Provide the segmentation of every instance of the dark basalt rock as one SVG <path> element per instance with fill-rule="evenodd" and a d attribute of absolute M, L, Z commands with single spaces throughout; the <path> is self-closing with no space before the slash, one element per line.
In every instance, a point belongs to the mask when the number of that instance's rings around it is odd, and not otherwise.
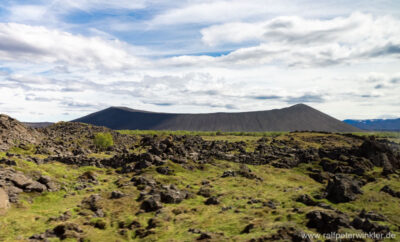
<path fill-rule="evenodd" d="M 162 208 L 163 207 L 160 201 L 160 198 L 155 196 L 153 196 L 148 198 L 143 201 L 140 207 L 142 209 L 146 212 L 149 212 L 156 211 Z"/>
<path fill-rule="evenodd" d="M 312 241 L 308 238 L 304 236 L 305 232 L 301 230 L 299 230 L 293 227 L 281 227 L 277 232 L 277 233 L 269 237 L 265 237 L 255 238 L 251 239 L 250 242 L 257 242 L 278 241 L 284 241 L 303 242 L 310 242 Z"/>
<path fill-rule="evenodd" d="M 218 205 L 220 203 L 217 197 L 213 196 L 209 198 L 205 201 L 206 206 L 207 205 Z"/>
<path fill-rule="evenodd" d="M 223 178 L 228 177 L 235 177 L 236 176 L 236 172 L 235 171 L 227 170 L 229 171 L 224 171 L 221 177 Z"/>
<path fill-rule="evenodd" d="M 174 171 L 168 167 L 157 167 L 156 170 L 158 173 L 165 175 L 173 175 Z"/>
<path fill-rule="evenodd" d="M 299 202 L 304 204 L 308 206 L 315 206 L 319 204 L 319 203 L 313 200 L 309 195 L 305 194 L 301 195 L 296 199 L 296 202 Z"/>
<path fill-rule="evenodd" d="M 373 212 L 366 212 L 364 209 L 360 212 L 359 217 L 361 218 L 370 219 L 368 220 L 377 221 L 386 221 L 386 219 L 383 215 Z"/>
<path fill-rule="evenodd" d="M 362 184 L 358 181 L 350 178 L 350 177 L 343 175 L 336 175 L 331 179 L 330 179 L 326 189 L 327 196 L 325 197 L 328 199 L 332 202 L 337 203 L 347 202 L 355 200 L 358 194 L 362 194 L 362 192 L 360 188 Z"/>
<path fill-rule="evenodd" d="M 211 197 L 212 193 L 211 189 L 203 186 L 203 187 L 200 188 L 197 194 L 202 196 L 205 197 Z"/>
<path fill-rule="evenodd" d="M 333 211 L 312 211 L 308 213 L 307 212 L 306 217 L 309 221 L 308 220 L 307 227 L 310 228 L 315 228 L 320 233 L 324 233 L 337 232 L 340 227 L 344 227 L 349 228 L 350 226 L 350 222 L 347 216 Z"/>
<path fill-rule="evenodd" d="M 120 191 L 112 191 L 111 194 L 110 198 L 113 199 L 118 199 L 126 196 L 126 194 L 125 194 Z"/>
<path fill-rule="evenodd" d="M 100 203 L 101 199 L 102 199 L 100 195 L 96 194 L 94 194 L 90 196 L 83 199 L 81 203 L 82 208 L 88 209 L 94 212 L 97 217 L 104 217 L 104 214 L 102 210 L 102 206 Z"/>
<path fill-rule="evenodd" d="M 15 161 L 10 159 L 5 158 L 1 158 L 0 160 L 0 164 L 2 164 L 10 166 L 15 166 L 17 165 Z"/>
<path fill-rule="evenodd" d="M 62 240 L 70 238 L 71 239 L 79 239 L 83 238 L 83 230 L 77 224 L 73 223 L 66 223 L 58 225 L 52 229 L 46 231 L 45 233 L 39 234 L 34 235 L 29 238 L 31 241 L 40 240 L 47 240 L 47 238 L 52 238 L 56 237 Z"/>
<path fill-rule="evenodd" d="M 241 234 L 248 233 L 250 233 L 253 228 L 254 228 L 254 224 L 248 224 L 241 232 Z"/>
<path fill-rule="evenodd" d="M 79 175 L 78 180 L 82 181 L 83 182 L 95 184 L 99 184 L 98 183 L 97 177 L 95 173 L 91 171 L 86 171 L 88 172 L 84 172 L 80 177 Z"/>
<path fill-rule="evenodd" d="M 184 200 L 188 196 L 188 192 L 179 190 L 177 189 L 173 186 L 169 186 L 165 187 L 165 190 L 160 192 L 161 197 L 161 201 L 164 203 L 179 203 Z"/>
<path fill-rule="evenodd" d="M 400 191 L 395 191 L 388 186 L 386 185 L 379 191 L 384 192 L 394 197 L 399 198 L 400 198 Z"/>
<path fill-rule="evenodd" d="M 360 218 L 355 218 L 351 223 L 351 224 L 354 228 L 359 229 L 365 232 L 370 233 L 384 234 L 385 235 L 389 233 L 390 231 L 390 229 L 386 226 L 379 225 L 374 223 L 371 223 L 368 218 L 364 219 Z"/>

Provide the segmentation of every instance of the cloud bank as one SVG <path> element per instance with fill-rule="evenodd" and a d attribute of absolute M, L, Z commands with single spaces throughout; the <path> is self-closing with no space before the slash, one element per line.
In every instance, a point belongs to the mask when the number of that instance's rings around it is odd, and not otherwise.
<path fill-rule="evenodd" d="M 160 1 L 102 1 L 101 5 L 94 1 L 55 1 L 32 5 L 17 3 L 2 6 L 5 10 L 0 13 L 0 99 L 2 110 L 26 121 L 67 120 L 110 106 L 128 106 L 132 108 L 168 112 L 200 112 L 265 110 L 300 103 L 306 103 L 339 118 L 372 118 L 386 115 L 399 116 L 400 75 L 398 69 L 400 54 L 400 21 L 396 10 L 381 12 L 377 6 L 373 12 L 355 8 L 364 4 L 351 3 L 348 8 L 338 7 L 328 10 L 329 4 L 302 1 L 330 13 L 325 17 L 319 12 L 303 12 L 304 7 L 291 1 L 267 4 L 263 1 L 179 1 L 167 4 Z M 122 23 L 126 26 L 115 32 L 111 26 Z"/>

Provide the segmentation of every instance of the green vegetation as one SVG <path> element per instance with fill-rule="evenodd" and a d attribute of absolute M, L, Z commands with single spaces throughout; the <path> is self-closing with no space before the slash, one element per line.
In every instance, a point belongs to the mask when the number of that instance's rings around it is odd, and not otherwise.
<path fill-rule="evenodd" d="M 217 159 L 201 165 L 189 159 L 186 164 L 175 163 L 168 159 L 162 166 L 173 170 L 172 176 L 158 173 L 154 165 L 140 171 L 141 176 L 151 177 L 160 184 L 174 184 L 179 189 L 188 191 L 191 197 L 178 204 L 163 204 L 163 208 L 158 212 L 139 213 L 141 202 L 136 200 L 142 191 L 130 182 L 135 173 L 120 174 L 118 169 L 68 165 L 57 162 L 38 164 L 26 160 L 24 156 L 40 156 L 32 154 L 35 149 L 33 146 L 28 148 L 13 148 L 9 151 L 22 155 L 13 158 L 17 164 L 14 169 L 33 177 L 39 174 L 48 176 L 62 187 L 59 191 L 39 193 L 21 193 L 17 204 L 13 204 L 5 216 L 0 216 L 0 241 L 22 241 L 34 234 L 39 234 L 62 223 L 54 219 L 68 211 L 72 214 L 68 221 L 77 224 L 84 232 L 84 237 L 93 241 L 195 241 L 200 235 L 188 231 L 193 228 L 212 233 L 215 241 L 245 241 L 274 234 L 282 227 L 292 227 L 312 234 L 316 231 L 306 227 L 306 214 L 311 211 L 323 209 L 316 206 L 307 206 L 296 201 L 297 197 L 305 193 L 311 196 L 321 194 L 327 184 L 319 183 L 309 177 L 310 169 L 321 169 L 317 160 L 291 169 L 276 168 L 270 165 L 247 165 L 254 175 L 261 179 L 250 179 L 240 176 L 221 178 L 222 174 L 228 170 L 236 171 L 241 169 L 241 164 Z M 246 152 L 252 152 L 257 145 L 257 140 L 262 136 L 266 137 L 265 142 L 270 145 L 273 139 L 276 148 L 291 145 L 301 148 L 319 148 L 323 145 L 330 147 L 350 147 L 359 141 L 337 134 L 305 133 L 230 133 L 173 131 L 120 131 L 121 133 L 133 135 L 155 134 L 159 136 L 176 135 L 200 135 L 207 140 L 225 140 L 231 142 L 242 141 L 246 143 Z M 398 191 L 400 190 L 400 177 L 394 174 L 388 179 L 381 176 L 382 168 L 375 168 L 367 174 L 377 179 L 362 187 L 363 193 L 354 201 L 338 204 L 333 203 L 326 199 L 312 199 L 317 202 L 323 203 L 352 217 L 357 216 L 362 209 L 377 212 L 388 219 L 378 223 L 389 227 L 393 233 L 400 237 L 398 226 L 400 222 L 399 210 L 400 200 L 380 191 L 385 184 Z M 100 202 L 106 216 L 102 218 L 92 217 L 91 212 L 82 208 L 82 200 L 94 194 L 99 194 L 102 198 Z M 205 197 L 197 195 L 204 181 L 208 181 L 212 196 L 219 196 L 220 204 L 207 206 Z M 102 150 L 114 144 L 110 133 L 97 133 L 94 142 Z M 76 189 L 82 185 L 78 178 L 89 171 L 96 177 L 97 182 L 81 189 Z M 157 219 L 157 226 L 151 229 L 152 233 L 144 238 L 137 237 L 138 231 L 147 227 L 150 219 Z M 111 158 L 110 153 L 98 151 L 87 156 L 95 158 Z M 257 203 L 249 203 L 253 199 L 276 204 L 276 209 Z M 110 200 L 111 192 L 116 190 L 121 192 L 127 196 Z M 241 233 L 247 224 L 255 224 L 250 233 Z M 133 222 L 140 224 L 140 228 L 128 228 Z M 348 232 L 356 233 L 361 231 L 347 229 Z M 0 158 L 5 157 L 5 153 L 0 151 Z M 139 152 L 137 149 L 129 152 Z"/>
<path fill-rule="evenodd" d="M 112 135 L 109 133 L 97 133 L 94 138 L 94 144 L 100 149 L 104 150 L 114 145 L 114 143 Z"/>

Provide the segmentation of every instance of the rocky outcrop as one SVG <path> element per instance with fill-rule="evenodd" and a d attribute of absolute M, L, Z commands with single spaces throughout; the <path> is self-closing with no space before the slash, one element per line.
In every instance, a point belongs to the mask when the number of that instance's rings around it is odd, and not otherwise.
<path fill-rule="evenodd" d="M 37 234 L 30 237 L 30 241 L 41 241 L 46 240 L 49 238 L 57 238 L 61 240 L 70 239 L 82 239 L 84 234 L 82 228 L 81 230 L 80 226 L 74 223 L 67 223 L 69 222 L 58 225 L 52 229 L 50 229 L 45 232 L 41 234 Z"/>
<path fill-rule="evenodd" d="M 330 211 L 312 211 L 306 214 L 306 218 L 308 219 L 307 227 L 311 228 L 315 228 L 319 233 L 323 233 L 338 232 L 339 228 L 342 227 L 348 228 L 350 227 L 350 223 L 349 219 L 346 215 L 337 213 L 338 212 Z"/>
<path fill-rule="evenodd" d="M 16 171 L 12 168 L 7 168 L 3 169 L 0 169 L 0 185 L 7 193 L 9 197 L 10 202 L 14 203 L 18 201 L 18 194 L 22 192 L 37 192 L 39 193 L 47 191 L 55 191 L 59 189 L 59 186 L 48 177 L 40 177 L 37 181 L 27 176 L 23 173 L 19 171 Z"/>
<path fill-rule="evenodd" d="M 152 178 L 148 178 L 141 176 L 132 178 L 133 183 L 139 190 L 143 190 L 142 191 L 137 201 L 142 201 L 141 205 L 141 209 L 146 212 L 157 211 L 163 207 L 162 203 L 169 204 L 175 203 L 176 204 L 181 202 L 185 199 L 189 198 L 189 194 L 187 191 L 178 189 L 175 185 L 171 184 L 167 185 L 161 185 L 156 183 Z"/>
<path fill-rule="evenodd" d="M 30 128 L 26 126 L 20 122 L 4 114 L 0 114 L 0 151 L 6 151 L 11 148 L 18 145 L 22 147 L 29 144 L 38 144 L 43 137 L 39 132 L 34 129 Z"/>
<path fill-rule="evenodd" d="M 362 194 L 362 192 L 360 188 L 362 186 L 361 182 L 358 181 L 347 176 L 338 174 L 333 177 L 329 182 L 326 188 L 326 194 L 327 192 L 326 198 L 335 203 L 340 203 L 352 201 L 356 199 L 358 194 Z"/>
<path fill-rule="evenodd" d="M 400 191 L 395 191 L 388 186 L 386 185 L 379 191 L 384 192 L 394 197 L 399 198 L 400 198 Z"/>
<path fill-rule="evenodd" d="M 285 241 L 306 242 L 311 242 L 311 241 L 308 237 L 304 236 L 305 232 L 301 230 L 297 229 L 293 227 L 282 227 L 278 229 L 277 233 L 273 234 L 272 236 L 266 237 L 254 238 L 249 241 L 252 242 L 257 242 L 276 241 Z"/>

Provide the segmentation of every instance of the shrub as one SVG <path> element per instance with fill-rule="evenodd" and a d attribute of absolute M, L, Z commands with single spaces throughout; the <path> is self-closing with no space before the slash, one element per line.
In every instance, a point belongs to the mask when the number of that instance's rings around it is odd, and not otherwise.
<path fill-rule="evenodd" d="M 95 146 L 99 148 L 104 150 L 114 145 L 114 143 L 112 135 L 109 133 L 97 133 L 94 138 L 94 142 Z"/>

